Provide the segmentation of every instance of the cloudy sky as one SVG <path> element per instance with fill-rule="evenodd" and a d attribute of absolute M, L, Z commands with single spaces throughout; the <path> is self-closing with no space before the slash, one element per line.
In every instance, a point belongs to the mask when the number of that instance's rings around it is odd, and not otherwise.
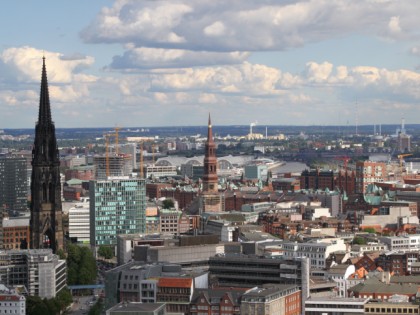
<path fill-rule="evenodd" d="M 42 56 L 46 58 L 53 118 L 57 127 L 123 127 L 205 125 L 209 111 L 215 125 L 235 125 L 256 122 L 260 125 L 343 125 L 399 123 L 404 116 L 406 123 L 420 123 L 419 107 L 420 95 L 420 0 L 211 0 L 173 0 L 169 1 L 141 0 L 92 1 L 80 0 L 64 1 L 44 0 L 40 1 L 4 1 L 0 15 L 0 128 L 33 128 L 37 117 Z"/>

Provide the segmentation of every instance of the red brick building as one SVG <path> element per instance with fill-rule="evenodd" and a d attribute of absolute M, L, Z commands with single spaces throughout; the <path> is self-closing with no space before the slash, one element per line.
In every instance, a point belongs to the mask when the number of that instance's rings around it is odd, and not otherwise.
<path fill-rule="evenodd" d="M 166 183 L 146 183 L 146 196 L 150 199 L 158 199 L 162 197 L 161 192 L 161 190 L 167 188 L 171 188 L 172 186 L 172 184 Z"/>
<path fill-rule="evenodd" d="M 73 179 L 77 179 L 85 181 L 93 180 L 94 178 L 94 167 L 92 166 L 79 166 L 66 170 L 65 173 L 65 180 L 67 181 Z"/>
<path fill-rule="evenodd" d="M 162 188 L 160 191 L 160 197 L 164 197 L 173 199 L 177 201 L 180 209 L 184 209 L 191 204 L 194 199 L 198 196 L 198 190 L 196 189 L 188 189 L 184 187 L 178 187 L 174 188 L 170 187 L 165 187 L 167 188 Z"/>
<path fill-rule="evenodd" d="M 333 171 L 329 170 L 321 170 L 317 169 L 315 170 L 304 170 L 301 174 L 300 181 L 300 185 L 301 189 L 313 189 L 318 190 L 316 189 L 324 190 L 327 188 L 332 191 L 336 188 L 336 178 Z"/>
<path fill-rule="evenodd" d="M 387 174 L 386 167 L 385 163 L 381 162 L 363 161 L 358 161 L 356 164 L 356 193 L 365 193 L 368 185 L 377 182 L 381 183 L 385 181 Z"/>
<path fill-rule="evenodd" d="M 236 210 L 237 211 L 241 211 L 242 205 L 248 204 L 252 204 L 262 202 L 280 202 L 285 194 L 278 192 L 263 191 L 257 192 L 244 192 L 236 190 L 234 191 L 228 190 L 224 192 L 225 208 L 226 211 Z"/>
<path fill-rule="evenodd" d="M 193 278 L 169 278 L 163 277 L 158 280 L 156 299 L 158 303 L 162 302 L 166 303 L 166 312 L 183 313 L 189 313 L 189 307 L 193 293 Z"/>
<path fill-rule="evenodd" d="M 411 275 L 411 263 L 419 261 L 419 252 L 396 252 L 389 254 L 382 254 L 377 258 L 376 263 L 377 266 L 382 268 L 384 271 L 388 271 L 396 275 Z"/>
<path fill-rule="evenodd" d="M 247 288 L 214 288 L 210 289 L 204 289 L 196 290 L 193 296 L 190 306 L 190 314 L 193 315 L 203 314 L 214 315 L 224 314 L 229 315 L 240 315 L 240 300 L 242 295 L 249 289 Z"/>
<path fill-rule="evenodd" d="M 3 249 L 19 249 L 26 244 L 27 248 L 29 248 L 30 240 L 30 235 L 29 218 L 12 218 L 14 219 L 5 218 L 3 221 Z"/>

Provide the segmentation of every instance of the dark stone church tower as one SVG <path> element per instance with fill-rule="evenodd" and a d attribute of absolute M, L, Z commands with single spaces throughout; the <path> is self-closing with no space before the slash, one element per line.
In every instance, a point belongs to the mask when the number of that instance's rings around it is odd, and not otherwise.
<path fill-rule="evenodd" d="M 51 112 L 46 69 L 44 56 L 43 60 L 39 112 L 38 122 L 36 123 L 34 144 L 32 152 L 31 200 L 31 205 L 30 232 L 31 230 L 30 245 L 30 249 L 51 248 L 55 254 L 60 249 L 64 249 L 63 237 L 60 168 L 59 153 L 56 140 L 55 131 L 55 127 L 51 117 Z"/>

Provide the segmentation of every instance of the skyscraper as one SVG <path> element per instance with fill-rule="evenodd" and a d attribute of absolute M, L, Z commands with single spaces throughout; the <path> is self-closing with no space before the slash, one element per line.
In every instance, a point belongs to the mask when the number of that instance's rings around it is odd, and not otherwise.
<path fill-rule="evenodd" d="M 216 156 L 216 145 L 213 139 L 211 118 L 209 113 L 208 126 L 208 135 L 205 147 L 204 170 L 204 175 L 202 179 L 203 186 L 201 198 L 202 200 L 202 210 L 205 212 L 217 212 L 222 211 L 221 197 L 218 191 L 217 159 Z"/>
<path fill-rule="evenodd" d="M 62 213 L 59 153 L 56 140 L 54 123 L 51 118 L 51 112 L 46 69 L 44 56 L 43 60 L 39 110 L 39 115 L 35 130 L 35 138 L 32 153 L 31 197 L 31 215 L 30 224 L 31 234 L 30 249 L 51 248 L 55 254 L 60 249 L 64 249 L 63 238 Z"/>
<path fill-rule="evenodd" d="M 26 159 L 22 157 L 18 157 L 0 156 L 0 206 L 3 206 L 6 210 L 21 211 L 27 211 L 27 170 Z"/>

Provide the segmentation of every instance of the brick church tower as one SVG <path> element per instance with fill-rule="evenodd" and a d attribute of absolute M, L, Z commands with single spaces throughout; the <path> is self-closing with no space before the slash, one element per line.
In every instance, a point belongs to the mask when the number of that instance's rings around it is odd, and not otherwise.
<path fill-rule="evenodd" d="M 55 131 L 55 127 L 51 117 L 51 113 L 46 69 L 44 56 L 43 60 L 38 123 L 36 123 L 34 144 L 32 152 L 31 200 L 31 206 L 30 229 L 31 233 L 30 244 L 30 249 L 51 248 L 55 254 L 60 249 L 64 249 L 62 218 L 61 187 L 60 178 L 60 168 L 59 153 L 56 140 Z"/>
<path fill-rule="evenodd" d="M 205 147 L 204 170 L 204 175 L 202 181 L 203 185 L 202 194 L 202 212 L 218 212 L 222 211 L 221 197 L 218 191 L 217 161 L 216 154 L 216 146 L 214 142 L 213 137 L 212 127 L 210 114 L 209 113 L 208 126 L 208 135 Z"/>

